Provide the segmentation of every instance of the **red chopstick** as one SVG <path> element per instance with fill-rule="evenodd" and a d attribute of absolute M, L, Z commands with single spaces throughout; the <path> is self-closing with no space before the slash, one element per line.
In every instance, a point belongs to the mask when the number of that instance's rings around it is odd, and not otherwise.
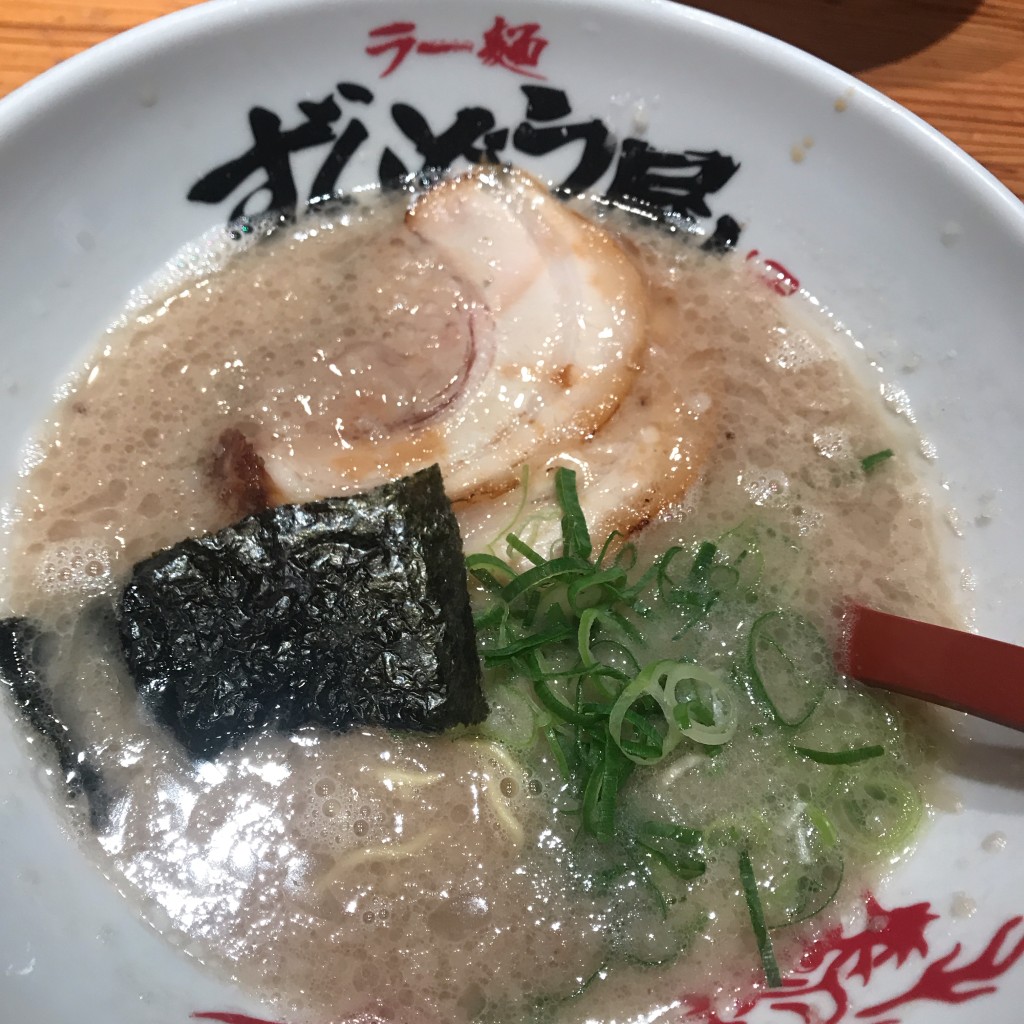
<path fill-rule="evenodd" d="M 1024 648 L 973 634 L 889 614 L 852 602 L 844 608 L 845 647 L 837 653 L 837 665 L 842 672 L 869 685 L 946 706 L 1024 731 Z"/>

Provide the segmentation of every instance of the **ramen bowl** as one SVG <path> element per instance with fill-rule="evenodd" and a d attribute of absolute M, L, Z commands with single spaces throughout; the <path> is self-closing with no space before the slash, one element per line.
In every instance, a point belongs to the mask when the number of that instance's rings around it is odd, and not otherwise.
<path fill-rule="evenodd" d="M 13 482 L 33 453 L 28 438 L 49 413 L 55 388 L 95 345 L 136 287 L 188 243 L 229 220 L 432 167 L 458 167 L 483 159 L 513 163 L 572 191 L 631 196 L 754 258 L 785 301 L 802 302 L 896 415 L 912 416 L 922 440 L 919 472 L 945 516 L 954 583 L 977 631 L 1005 640 L 1024 642 L 1018 610 L 1024 559 L 1016 515 L 1024 497 L 1017 456 L 1024 437 L 1017 386 L 1024 373 L 1024 207 L 977 164 L 913 115 L 849 77 L 782 43 L 704 13 L 662 2 L 511 2 L 495 9 L 465 0 L 407 3 L 373 0 L 257 0 L 196 7 L 132 31 L 50 71 L 0 103 L 0 232 L 7 256 L 0 286 L 0 373 L 6 424 L 1 450 L 4 480 Z M 1007 730 L 953 716 L 942 799 L 913 856 L 865 898 L 861 917 L 823 939 L 777 993 L 757 993 L 721 1020 L 956 1024 L 980 1014 L 1014 1020 L 1024 991 L 1024 896 L 1016 861 L 1024 836 L 1024 746 Z M 195 1016 L 231 1022 L 289 1015 L 203 965 L 185 943 L 167 943 L 87 857 L 52 796 L 57 782 L 6 702 L 0 720 L 0 966 L 0 996 L 5 1020 L 182 1024 Z M 710 1019 L 697 998 L 684 1003 L 669 992 L 657 1020 Z"/>

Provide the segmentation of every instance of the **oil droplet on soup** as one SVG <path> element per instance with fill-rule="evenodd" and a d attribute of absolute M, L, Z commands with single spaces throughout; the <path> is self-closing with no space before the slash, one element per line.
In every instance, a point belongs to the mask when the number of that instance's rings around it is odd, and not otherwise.
<path fill-rule="evenodd" d="M 82 843 L 160 929 L 300 1021 L 340 1021 L 368 1010 L 392 1021 L 639 1019 L 681 992 L 709 990 L 725 1001 L 758 978 L 757 953 L 732 860 L 709 852 L 705 875 L 690 896 L 686 936 L 630 931 L 630 918 L 577 885 L 569 868 L 580 822 L 557 804 L 560 775 L 546 747 L 515 751 L 471 732 L 428 737 L 365 728 L 343 735 L 262 733 L 213 761 L 194 763 L 140 708 L 124 667 L 105 644 L 104 617 L 136 561 L 183 538 L 220 528 L 238 517 L 213 480 L 212 462 L 226 428 L 239 429 L 277 457 L 340 459 L 445 408 L 462 385 L 482 299 L 406 226 L 407 195 L 369 196 L 276 229 L 149 305 L 129 311 L 53 410 L 38 439 L 46 454 L 18 482 L 16 522 L 7 539 L 7 606 L 57 635 L 54 705 L 78 733 L 117 798 L 105 832 L 83 831 Z M 624 362 L 633 378 L 599 426 L 526 460 L 538 481 L 556 464 L 574 465 L 591 497 L 621 465 L 643 465 L 651 490 L 624 497 L 640 560 L 751 523 L 781 541 L 765 582 L 787 605 L 823 623 L 836 600 L 847 596 L 895 612 L 956 625 L 930 508 L 912 469 L 916 441 L 863 385 L 828 339 L 736 260 L 705 254 L 681 236 L 597 203 L 574 207 L 611 235 L 643 289 L 643 339 Z M 707 824 L 748 820 L 807 790 L 815 765 L 797 774 L 774 754 L 784 730 L 759 727 L 713 759 L 689 750 L 634 778 L 622 798 L 667 817 Z M 456 504 L 469 546 L 492 539 L 520 500 L 511 484 L 500 494 Z M 808 936 L 828 924 L 879 865 L 848 858 L 840 898 L 819 919 L 775 933 L 784 966 Z M 928 777 L 927 730 L 892 711 L 906 773 L 920 784 Z M 842 689 L 825 701 L 834 713 L 816 739 L 854 734 L 871 715 Z M 693 464 L 685 488 L 661 502 L 660 481 L 684 458 Z M 881 472 L 863 473 L 859 458 L 888 447 L 897 452 Z M 673 630 L 652 628 L 651 651 L 673 651 Z M 630 956 L 608 964 L 609 931 Z M 727 649 L 737 637 L 725 634 L 707 641 Z"/>

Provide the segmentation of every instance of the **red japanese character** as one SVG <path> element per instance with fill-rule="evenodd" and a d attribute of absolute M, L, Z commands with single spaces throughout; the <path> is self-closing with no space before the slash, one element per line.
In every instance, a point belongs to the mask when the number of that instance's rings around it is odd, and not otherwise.
<path fill-rule="evenodd" d="M 417 53 L 430 54 L 436 54 L 458 52 L 472 52 L 474 45 L 471 41 L 447 40 L 425 40 L 417 44 Z"/>
<path fill-rule="evenodd" d="M 497 15 L 493 26 L 483 34 L 484 45 L 476 54 L 485 65 L 499 65 L 524 76 L 541 79 L 545 76 L 524 69 L 528 67 L 536 67 L 541 53 L 548 44 L 547 40 L 535 34 L 541 29 L 539 23 L 525 23 L 517 26 L 509 25 L 503 17 Z"/>
<path fill-rule="evenodd" d="M 799 279 L 780 263 L 774 260 L 761 258 L 758 249 L 752 249 L 746 256 L 746 261 L 756 261 L 760 264 L 762 277 L 767 286 L 781 296 L 786 297 L 791 295 L 798 291 L 800 287 Z"/>
<path fill-rule="evenodd" d="M 394 50 L 394 56 L 388 67 L 382 72 L 381 77 L 389 76 L 415 48 L 416 53 L 432 55 L 456 52 L 472 52 L 474 45 L 470 40 L 431 40 L 417 41 L 413 34 L 417 28 L 414 22 L 394 22 L 373 29 L 369 34 L 371 38 L 392 37 L 383 42 L 367 47 L 365 51 L 368 55 L 377 56 L 390 50 Z"/>
<path fill-rule="evenodd" d="M 394 22 L 372 29 L 369 34 L 371 38 L 391 37 L 384 42 L 366 47 L 365 52 L 371 56 L 376 56 L 394 49 L 394 56 L 390 64 L 383 72 L 381 77 L 385 77 L 393 72 L 416 46 L 416 40 L 412 34 L 415 30 L 415 22 Z"/>

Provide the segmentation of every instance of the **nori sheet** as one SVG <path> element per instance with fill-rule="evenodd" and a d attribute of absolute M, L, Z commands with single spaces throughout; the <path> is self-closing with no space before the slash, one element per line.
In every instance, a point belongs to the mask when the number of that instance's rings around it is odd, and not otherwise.
<path fill-rule="evenodd" d="M 104 832 L 109 824 L 110 801 L 102 773 L 79 744 L 73 731 L 59 718 L 54 709 L 50 689 L 45 678 L 49 660 L 46 653 L 49 638 L 38 625 L 23 617 L 10 617 L 0 620 L 0 681 L 10 692 L 15 705 L 31 728 L 50 744 L 56 756 L 69 799 L 84 794 L 88 804 L 90 823 L 95 831 Z"/>
<path fill-rule="evenodd" d="M 340 732 L 363 724 L 433 732 L 461 723 L 472 724 L 486 717 L 461 539 L 437 465 L 360 495 L 274 507 L 211 535 L 183 541 L 136 565 L 119 607 L 119 629 L 123 651 L 140 696 L 194 757 L 209 759 L 269 724 L 288 730 L 315 723 Z"/>

